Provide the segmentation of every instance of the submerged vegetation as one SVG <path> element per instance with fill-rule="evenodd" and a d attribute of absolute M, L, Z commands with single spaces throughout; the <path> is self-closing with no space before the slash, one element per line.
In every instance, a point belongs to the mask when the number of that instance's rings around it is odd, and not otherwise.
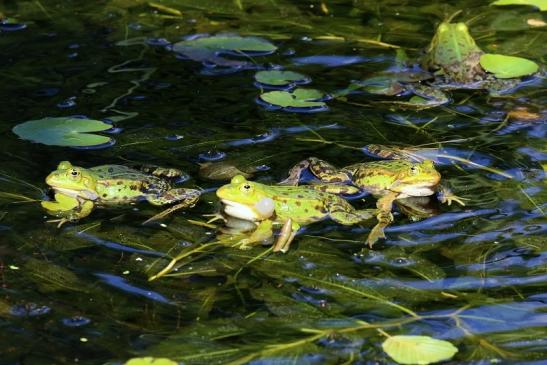
<path fill-rule="evenodd" d="M 547 359 L 545 315 L 547 271 L 546 172 L 545 1 L 412 1 L 113 0 L 83 3 L 49 0 L 25 0 L 0 4 L 0 44 L 6 55 L 0 69 L 2 77 L 0 119 L 4 132 L 0 165 L 0 310 L 2 364 L 116 364 L 139 365 L 204 364 L 320 364 L 381 363 L 426 364 L 449 360 L 455 363 L 541 363 Z"/>

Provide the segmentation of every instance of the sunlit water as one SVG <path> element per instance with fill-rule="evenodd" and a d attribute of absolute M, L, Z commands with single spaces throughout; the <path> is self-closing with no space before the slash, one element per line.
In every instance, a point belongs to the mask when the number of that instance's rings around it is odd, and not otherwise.
<path fill-rule="evenodd" d="M 391 362 L 380 346 L 385 337 L 357 320 L 377 324 L 388 334 L 421 334 L 451 341 L 459 350 L 452 363 L 540 363 L 547 360 L 547 235 L 545 182 L 545 81 L 538 77 L 504 98 L 490 98 L 482 91 L 454 91 L 449 105 L 422 111 L 401 110 L 379 98 L 363 94 L 327 100 L 350 83 L 393 66 L 395 51 L 362 38 L 407 47 L 411 57 L 417 57 L 430 40 L 436 23 L 460 9 L 482 49 L 545 61 L 545 28 L 528 26 L 527 20 L 545 17 L 530 7 L 492 8 L 469 1 L 447 4 L 416 1 L 413 7 L 396 2 L 338 1 L 223 1 L 162 1 L 163 5 L 181 10 L 182 16 L 167 13 L 140 1 L 81 2 L 19 1 L 0 5 L 0 13 L 10 20 L 0 25 L 1 75 L 0 118 L 3 134 L 0 157 L 0 355 L 0 364 L 116 364 L 138 355 L 164 356 L 188 364 L 239 363 L 267 364 L 382 363 Z M 147 281 L 179 253 L 213 241 L 217 231 L 190 223 L 219 209 L 213 191 L 225 182 L 199 178 L 199 163 L 224 160 L 257 172 L 253 178 L 270 184 L 284 179 L 290 166 L 309 156 L 318 156 L 339 166 L 375 159 L 360 148 L 372 143 L 444 148 L 440 151 L 492 168 L 488 170 L 436 156 L 440 172 L 456 193 L 468 199 L 465 207 L 430 204 L 433 216 L 414 222 L 397 209 L 394 224 L 386 230 L 388 239 L 359 255 L 371 224 L 347 227 L 327 221 L 304 227 L 286 255 L 265 253 L 267 246 L 245 251 L 216 245 L 182 260 L 171 273 L 152 282 Z M 126 209 L 98 209 L 85 219 L 56 228 L 36 201 L 45 197 L 45 176 L 63 159 L 84 167 L 102 164 L 147 163 L 180 168 L 192 177 L 179 186 L 204 188 L 205 194 L 195 209 L 177 212 L 159 223 L 144 226 L 140 223 L 162 210 L 143 203 Z M 113 121 L 116 144 L 104 149 L 74 149 L 36 144 L 16 138 L 10 128 L 29 119 L 76 115 Z M 196 34 L 221 32 L 264 37 L 279 47 L 275 54 L 238 58 L 244 67 L 220 67 L 175 57 L 168 45 Z M 309 113 L 272 110 L 256 100 L 261 91 L 252 78 L 257 69 L 282 68 L 306 74 L 311 82 L 306 87 L 322 90 L 327 107 Z M 539 115 L 537 120 L 505 120 L 508 112 L 522 106 Z M 374 198 L 351 201 L 358 207 L 374 207 Z M 332 329 L 329 335 L 314 337 L 318 330 Z"/>

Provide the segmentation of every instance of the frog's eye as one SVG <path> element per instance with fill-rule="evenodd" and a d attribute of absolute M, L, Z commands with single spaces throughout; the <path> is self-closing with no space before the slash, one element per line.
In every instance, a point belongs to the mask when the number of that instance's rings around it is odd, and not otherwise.
<path fill-rule="evenodd" d="M 443 33 L 447 31 L 448 31 L 449 27 L 446 22 L 445 24 L 444 22 L 440 24 L 438 28 L 438 32 Z"/>
<path fill-rule="evenodd" d="M 251 185 L 247 183 L 248 184 L 243 184 L 241 187 L 241 191 L 245 193 L 247 193 L 251 191 L 252 191 L 252 187 Z"/>
<path fill-rule="evenodd" d="M 69 173 L 72 178 L 76 178 L 80 176 L 81 175 L 80 171 L 75 169 L 71 169 L 69 172 Z"/>
<path fill-rule="evenodd" d="M 468 27 L 463 23 L 458 23 L 457 26 L 456 25 L 458 31 L 462 32 L 466 32 L 468 31 Z"/>
<path fill-rule="evenodd" d="M 415 175 L 419 173 L 420 171 L 418 166 L 414 165 L 412 166 L 411 166 L 410 170 L 411 174 Z"/>

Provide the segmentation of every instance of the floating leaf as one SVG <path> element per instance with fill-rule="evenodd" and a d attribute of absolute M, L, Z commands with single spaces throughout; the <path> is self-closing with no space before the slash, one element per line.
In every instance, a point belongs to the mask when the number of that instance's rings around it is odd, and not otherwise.
<path fill-rule="evenodd" d="M 502 6 L 511 5 L 526 5 L 533 6 L 538 8 L 542 11 L 546 11 L 547 9 L 547 0 L 498 0 L 494 2 L 490 5 Z"/>
<path fill-rule="evenodd" d="M 291 92 L 285 91 L 273 91 L 261 94 L 259 99 L 272 109 L 280 109 L 288 111 L 303 112 L 314 112 L 328 110 L 326 105 L 321 99 L 325 97 L 319 90 L 313 89 L 304 89 L 298 88 Z"/>
<path fill-rule="evenodd" d="M 480 58 L 480 65 L 487 71 L 494 74 L 498 78 L 512 78 L 524 76 L 532 74 L 538 71 L 538 65 L 534 62 L 527 59 L 513 56 L 508 56 L 496 54 L 483 54 Z"/>
<path fill-rule="evenodd" d="M 49 145 L 79 147 L 86 147 L 107 146 L 115 141 L 112 138 L 100 135 L 93 134 L 87 132 L 93 132 L 104 131 L 112 128 L 112 125 L 96 120 L 67 117 L 49 118 L 29 121 L 17 125 L 11 130 L 21 138 L 35 142 Z"/>
<path fill-rule="evenodd" d="M 459 350 L 453 345 L 447 341 L 435 339 L 428 336 L 411 336 L 399 335 L 390 337 L 383 342 L 382 348 L 392 359 L 401 364 L 428 364 L 450 359 Z"/>
<path fill-rule="evenodd" d="M 311 82 L 311 79 L 305 75 L 301 74 L 297 72 L 290 71 L 270 70 L 265 71 L 260 71 L 255 74 L 255 80 L 259 83 L 265 86 L 285 86 L 289 88 L 293 88 L 298 84 L 305 84 Z"/>
<path fill-rule="evenodd" d="M 142 357 L 140 358 L 134 358 L 127 361 L 124 365 L 178 365 L 178 363 L 167 358 Z"/>
<path fill-rule="evenodd" d="M 207 63 L 211 63 L 218 66 L 242 68 L 256 68 L 255 64 L 249 61 L 228 59 L 218 55 L 223 54 L 228 54 L 233 56 L 246 57 L 270 54 L 274 52 L 277 48 L 275 45 L 264 39 L 256 37 L 247 37 L 235 36 L 220 35 L 216 36 L 209 36 L 192 38 L 174 44 L 172 48 L 174 52 L 196 61 Z"/>

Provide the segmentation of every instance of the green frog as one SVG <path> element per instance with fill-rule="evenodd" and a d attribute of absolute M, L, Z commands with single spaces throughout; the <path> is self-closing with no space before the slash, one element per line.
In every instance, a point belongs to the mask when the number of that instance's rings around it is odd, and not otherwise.
<path fill-rule="evenodd" d="M 158 168 L 154 169 L 146 167 L 145 172 L 129 167 L 121 165 L 104 165 L 88 168 L 73 166 L 69 161 L 61 161 L 56 169 L 46 177 L 46 183 L 55 191 L 55 201 L 42 201 L 42 206 L 53 215 L 60 217 L 60 225 L 67 221 L 76 220 L 86 217 L 97 206 L 131 204 L 144 200 L 154 205 L 160 206 L 165 204 L 178 203 L 184 206 L 193 206 L 199 198 L 201 192 L 193 189 L 179 188 L 172 188 L 168 178 L 175 177 L 183 173 L 178 170 Z"/>
<path fill-rule="evenodd" d="M 430 196 L 438 192 L 438 197 L 440 201 L 449 205 L 454 201 L 465 206 L 462 198 L 456 196 L 446 187 L 440 183 L 441 176 L 430 159 L 419 163 L 406 160 L 393 160 L 377 161 L 353 164 L 340 169 L 313 156 L 295 165 L 289 172 L 289 177 L 281 184 L 292 185 L 297 185 L 303 171 L 308 170 L 323 183 L 337 184 L 339 193 L 348 194 L 354 194 L 356 189 L 368 192 L 378 198 L 376 205 L 378 222 L 367 238 L 367 242 L 370 247 L 381 238 L 385 238 L 384 229 L 393 221 L 392 206 L 394 201 L 410 197 Z"/>
<path fill-rule="evenodd" d="M 385 72 L 377 76 L 356 83 L 347 90 L 361 88 L 373 94 L 386 95 L 400 95 L 406 93 L 411 93 L 415 95 L 408 101 L 400 101 L 392 102 L 403 107 L 422 108 L 427 108 L 448 103 L 451 99 L 442 91 L 453 89 L 484 89 L 494 96 L 502 94 L 518 85 L 520 78 L 516 77 L 500 79 L 496 78 L 494 74 L 487 72 L 481 64 L 481 58 L 485 53 L 480 49 L 471 35 L 467 26 L 463 22 L 456 23 L 442 22 L 438 27 L 421 62 L 422 72 L 400 65 L 396 71 Z M 428 71 L 433 73 L 427 76 Z"/>
<path fill-rule="evenodd" d="M 286 252 L 300 227 L 318 221 L 329 218 L 340 224 L 347 225 L 355 224 L 373 217 L 376 210 L 356 210 L 345 200 L 334 193 L 339 191 L 339 186 L 326 184 L 315 186 L 273 186 L 249 181 L 241 175 L 232 178 L 231 183 L 220 187 L 216 193 L 224 205 L 224 211 L 226 215 L 247 221 L 257 222 L 257 228 L 250 237 L 240 241 L 240 248 L 248 248 L 251 244 L 260 242 L 272 236 L 272 224 L 283 224 L 280 235 L 273 248 L 274 252 Z"/>

